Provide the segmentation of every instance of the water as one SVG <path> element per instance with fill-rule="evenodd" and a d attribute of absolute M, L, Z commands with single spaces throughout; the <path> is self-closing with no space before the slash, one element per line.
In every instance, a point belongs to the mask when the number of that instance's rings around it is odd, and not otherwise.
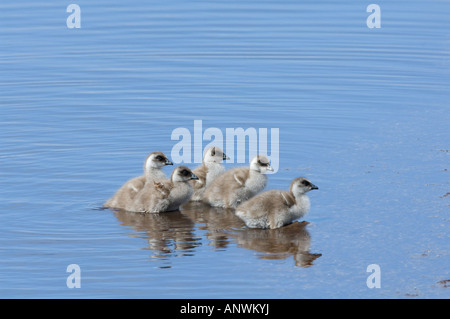
<path fill-rule="evenodd" d="M 442 1 L 380 1 L 382 28 L 368 29 L 366 5 L 357 1 L 279 1 L 188 1 L 76 1 L 82 11 L 82 29 L 66 28 L 66 3 L 47 0 L 0 4 L 0 252 L 0 296 L 31 298 L 336 298 L 448 298 L 450 294 L 445 281 L 449 279 L 449 157 L 450 3 Z M 144 215 L 100 209 L 103 203 L 129 178 L 140 175 L 146 154 L 157 149 L 169 155 L 176 142 L 170 139 L 173 129 L 183 126 L 193 132 L 194 120 L 202 120 L 204 130 L 215 126 L 225 134 L 226 128 L 280 128 L 280 170 L 269 178 L 267 189 L 287 189 L 292 178 L 306 176 L 321 189 L 310 193 L 312 208 L 304 220 L 275 231 L 249 230 L 232 213 L 190 205 L 179 212 L 157 215 Z M 67 289 L 67 265 L 78 264 L 81 269 L 81 288 Z M 381 288 L 368 289 L 366 282 L 369 264 L 381 266 Z M 243 164 L 229 163 L 227 169 Z"/>

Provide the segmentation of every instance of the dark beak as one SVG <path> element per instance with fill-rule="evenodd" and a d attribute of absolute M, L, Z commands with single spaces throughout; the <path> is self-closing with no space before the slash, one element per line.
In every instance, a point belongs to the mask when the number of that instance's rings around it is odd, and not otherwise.
<path fill-rule="evenodd" d="M 230 159 L 224 152 L 223 155 L 223 160 L 229 160 Z"/>
<path fill-rule="evenodd" d="M 196 180 L 200 179 L 193 173 L 191 175 L 191 179 Z"/>
<path fill-rule="evenodd" d="M 173 164 L 170 160 L 166 159 L 165 164 L 166 165 L 173 165 Z"/>
<path fill-rule="evenodd" d="M 316 185 L 312 184 L 311 185 L 311 190 L 318 190 L 319 189 Z"/>

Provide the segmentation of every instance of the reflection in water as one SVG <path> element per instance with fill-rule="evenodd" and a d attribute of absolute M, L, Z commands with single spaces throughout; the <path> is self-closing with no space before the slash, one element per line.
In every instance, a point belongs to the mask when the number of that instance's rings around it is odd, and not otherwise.
<path fill-rule="evenodd" d="M 208 230 L 205 236 L 210 240 L 210 244 L 218 248 L 225 248 L 232 240 L 236 242 L 239 247 L 250 249 L 259 252 L 258 257 L 264 259 L 284 259 L 290 256 L 294 257 L 296 266 L 306 267 L 311 266 L 314 260 L 322 255 L 320 254 L 311 254 L 309 250 L 311 239 L 309 233 L 306 228 L 308 222 L 295 222 L 289 225 L 274 230 L 252 229 L 245 227 L 245 223 L 235 215 L 234 210 L 229 209 L 215 208 L 197 202 L 195 203 L 189 203 L 182 207 L 183 214 L 185 214 L 194 220 L 198 229 L 204 230 Z"/>
<path fill-rule="evenodd" d="M 290 256 L 294 257 L 296 266 L 306 267 L 311 266 L 314 260 L 322 255 L 309 252 L 311 238 L 306 228 L 307 222 L 295 222 L 289 225 L 276 229 L 268 229 L 264 230 L 247 228 L 234 235 L 236 237 L 238 246 L 254 250 L 261 253 L 257 255 L 260 259 L 284 259 Z"/>
<path fill-rule="evenodd" d="M 322 254 L 309 253 L 310 243 L 310 235 L 306 228 L 307 222 L 296 222 L 278 229 L 268 230 L 247 228 L 241 219 L 234 214 L 234 210 L 210 207 L 210 206 L 195 202 L 184 205 L 179 211 L 157 214 L 145 214 L 114 210 L 115 215 L 124 226 L 130 226 L 135 228 L 134 237 L 147 239 L 148 245 L 147 249 L 152 251 L 151 258 L 168 258 L 172 256 L 184 256 L 193 255 L 196 247 L 202 244 L 201 235 L 196 234 L 195 230 L 206 231 L 203 235 L 208 239 L 210 245 L 223 250 L 233 243 L 240 247 L 256 251 L 259 258 L 264 259 L 285 259 L 293 255 L 296 266 L 307 267 L 312 265 L 314 260 Z"/>
<path fill-rule="evenodd" d="M 207 230 L 205 236 L 209 241 L 209 245 L 213 246 L 216 248 L 226 248 L 232 239 L 226 231 L 230 231 L 240 229 L 245 225 L 241 219 L 235 215 L 234 210 L 214 207 L 198 202 L 192 202 L 185 204 L 182 208 L 182 213 L 188 216 L 196 223 L 199 230 Z"/>
<path fill-rule="evenodd" d="M 149 214 L 130 212 L 119 210 L 114 210 L 115 215 L 124 226 L 131 226 L 135 228 L 136 233 L 134 237 L 147 239 L 148 243 L 147 249 L 153 252 L 151 256 L 156 258 L 161 257 L 166 257 L 172 255 L 181 256 L 192 255 L 195 247 L 201 245 L 201 238 L 194 236 L 194 224 L 192 220 L 184 215 L 179 211 L 170 212 L 158 214 Z"/>

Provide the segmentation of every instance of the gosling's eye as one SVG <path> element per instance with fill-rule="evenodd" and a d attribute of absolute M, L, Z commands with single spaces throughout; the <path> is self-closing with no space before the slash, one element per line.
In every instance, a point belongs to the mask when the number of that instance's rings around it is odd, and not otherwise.
<path fill-rule="evenodd" d="M 264 166 L 268 166 L 268 163 L 264 163 L 260 161 L 258 161 L 259 165 Z"/>
<path fill-rule="evenodd" d="M 184 170 L 180 173 L 184 176 L 188 176 L 190 173 L 186 170 Z"/>
<path fill-rule="evenodd" d="M 302 180 L 302 185 L 305 186 L 310 186 L 311 185 L 310 182 L 309 182 L 305 180 L 303 182 Z"/>
<path fill-rule="evenodd" d="M 162 161 L 165 159 L 161 156 L 159 154 L 156 158 L 157 160 Z"/>

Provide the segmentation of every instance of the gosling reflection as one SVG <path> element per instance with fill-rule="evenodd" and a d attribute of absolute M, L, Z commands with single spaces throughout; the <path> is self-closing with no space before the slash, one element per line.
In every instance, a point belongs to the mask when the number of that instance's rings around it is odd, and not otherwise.
<path fill-rule="evenodd" d="M 233 209 L 228 209 L 215 207 L 199 202 L 190 202 L 182 206 L 182 213 L 192 219 L 196 224 L 197 229 L 207 231 L 205 237 L 209 240 L 208 244 L 216 248 L 225 248 L 229 245 L 231 240 L 229 232 L 241 228 L 246 225 L 240 218 L 236 216 Z"/>
<path fill-rule="evenodd" d="M 247 228 L 238 232 L 233 235 L 236 239 L 239 246 L 259 252 L 258 257 L 262 259 L 284 259 L 293 256 L 296 266 L 303 267 L 308 267 L 312 265 L 314 260 L 321 256 L 321 254 L 309 253 L 311 238 L 305 226 L 309 223 L 304 222 L 296 222 L 278 229 L 265 229 L 267 230 Z"/>
<path fill-rule="evenodd" d="M 194 224 L 192 220 L 184 215 L 179 211 L 168 212 L 161 214 L 148 214 L 124 211 L 122 210 L 113 210 L 114 214 L 123 226 L 130 226 L 134 228 L 134 232 L 133 237 L 147 239 L 148 245 L 147 250 L 152 251 L 151 257 L 167 257 L 171 255 L 180 256 L 192 255 L 195 247 L 201 245 L 201 238 L 194 236 Z"/>
<path fill-rule="evenodd" d="M 296 266 L 303 267 L 308 267 L 312 265 L 314 260 L 322 255 L 309 252 L 311 240 L 310 235 L 306 228 L 308 222 L 295 222 L 289 225 L 276 229 L 254 229 L 245 227 L 245 223 L 235 215 L 235 211 L 231 209 L 216 208 L 200 203 L 189 202 L 182 207 L 183 214 L 190 217 L 196 224 L 197 229 L 209 231 L 204 235 L 209 239 L 209 244 L 217 248 L 225 248 L 234 241 L 240 247 L 252 250 L 259 252 L 258 257 L 262 259 L 283 259 L 293 256 Z"/>
<path fill-rule="evenodd" d="M 159 214 L 147 214 L 131 212 L 120 210 L 112 210 L 123 226 L 133 227 L 132 237 L 147 239 L 148 246 L 144 248 L 152 252 L 150 257 L 166 259 L 175 256 L 189 256 L 194 255 L 196 248 L 201 245 L 203 236 L 209 240 L 208 244 L 218 249 L 224 249 L 231 245 L 256 251 L 259 258 L 264 259 L 285 259 L 293 256 L 296 266 L 305 267 L 311 266 L 315 260 L 322 255 L 309 252 L 311 240 L 310 235 L 306 228 L 308 222 L 295 222 L 289 225 L 276 229 L 257 229 L 247 228 L 242 220 L 236 216 L 234 210 L 230 209 L 216 208 L 197 202 L 189 202 L 181 207 L 181 211 L 176 211 Z"/>

